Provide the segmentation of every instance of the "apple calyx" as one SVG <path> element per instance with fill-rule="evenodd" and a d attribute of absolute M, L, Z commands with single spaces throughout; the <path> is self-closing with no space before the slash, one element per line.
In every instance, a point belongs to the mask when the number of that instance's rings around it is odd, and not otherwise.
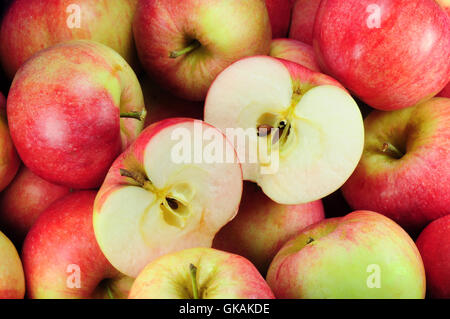
<path fill-rule="evenodd" d="M 124 112 L 120 113 L 120 118 L 131 118 L 136 119 L 143 122 L 145 113 L 141 111 L 142 112 Z"/>
<path fill-rule="evenodd" d="M 193 191 L 187 184 L 180 184 L 160 190 L 143 174 L 139 172 L 131 171 L 121 168 L 120 171 L 120 175 L 131 179 L 136 182 L 139 186 L 156 195 L 155 201 L 159 202 L 160 207 L 164 220 L 170 225 L 177 227 L 181 229 L 185 227 L 189 216 L 191 215 L 191 208 L 188 202 L 195 196 Z"/>
<path fill-rule="evenodd" d="M 191 264 L 190 263 L 189 268 L 190 274 L 192 287 L 193 295 L 193 299 L 200 299 L 199 296 L 197 281 L 197 268 L 195 265 Z"/>
<path fill-rule="evenodd" d="M 172 51 L 169 54 L 169 58 L 171 58 L 173 59 L 178 57 L 189 53 L 195 50 L 201 46 L 201 43 L 197 40 L 193 39 L 195 40 L 191 41 L 189 45 L 188 45 L 184 48 L 180 50 Z"/>
<path fill-rule="evenodd" d="M 381 150 L 384 153 L 396 159 L 399 159 L 403 157 L 404 155 L 401 151 L 392 144 L 387 142 L 384 142 L 382 147 Z"/>

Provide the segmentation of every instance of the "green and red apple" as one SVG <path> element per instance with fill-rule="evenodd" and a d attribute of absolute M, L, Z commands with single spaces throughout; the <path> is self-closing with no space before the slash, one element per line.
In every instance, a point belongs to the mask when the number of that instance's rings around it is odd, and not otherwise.
<path fill-rule="evenodd" d="M 265 275 L 270 264 L 275 255 L 285 242 L 308 226 L 324 219 L 324 211 L 322 203 L 320 200 L 309 203 L 297 205 L 283 205 L 275 202 L 268 198 L 256 184 L 247 181 L 244 185 L 243 195 L 239 211 L 235 218 L 221 229 L 214 238 L 213 244 L 213 248 L 219 249 L 240 255 L 251 261 L 257 268 L 261 274 Z"/>
<path fill-rule="evenodd" d="M 181 98 L 197 101 L 204 100 L 209 87 L 216 76 L 224 69 L 238 59 L 249 56 L 269 54 L 271 35 L 271 28 L 267 11 L 264 0 L 186 0 L 182 1 L 174 0 L 139 0 L 133 27 L 135 40 L 139 58 L 142 65 L 151 78 L 159 83 L 162 87 Z"/>
<path fill-rule="evenodd" d="M 25 281 L 23 267 L 18 253 L 12 242 L 0 231 L 0 299 L 23 299 L 25 294 Z"/>
<path fill-rule="evenodd" d="M 418 250 L 413 241 L 401 227 L 387 217 L 371 211 L 357 211 L 342 217 L 326 219 L 305 229 L 294 238 L 287 242 L 276 255 L 270 266 L 266 280 L 277 298 L 310 299 L 322 299 L 327 298 L 338 299 L 345 298 L 367 299 L 380 298 L 409 299 L 425 297 L 425 275 L 423 263 Z"/>
<path fill-rule="evenodd" d="M 56 201 L 40 215 L 28 234 L 23 247 L 22 256 L 25 274 L 27 291 L 27 297 L 35 299 L 75 299 L 98 298 L 126 298 L 134 280 L 119 273 L 106 259 L 99 248 L 94 235 L 92 223 L 93 208 L 96 191 L 79 191 L 68 195 Z"/>
<path fill-rule="evenodd" d="M 376 211 L 392 219 L 409 231 L 414 232 L 419 231 L 430 222 L 449 213 L 450 201 L 450 98 L 434 98 L 413 107 L 389 112 L 373 111 L 365 120 L 365 142 L 363 155 L 355 171 L 342 188 L 344 196 L 354 210 L 365 209 Z"/>
<path fill-rule="evenodd" d="M 361 157 L 364 141 L 363 120 L 357 104 L 342 86 L 334 79 L 290 61 L 266 56 L 257 56 L 243 59 L 234 63 L 219 75 L 210 88 L 205 104 L 205 121 L 223 131 L 235 147 L 243 168 L 244 179 L 256 182 L 270 199 L 281 204 L 299 204 L 318 200 L 338 189 L 352 173 Z"/>
<path fill-rule="evenodd" d="M 99 187 L 112 163 L 121 152 L 136 139 L 143 127 L 146 112 L 141 87 L 133 71 L 123 58 L 111 48 L 92 41 L 80 40 L 59 44 L 39 52 L 26 62 L 16 74 L 9 93 L 7 103 L 8 118 L 12 139 L 23 162 L 33 173 L 50 182 L 77 189 L 87 189 Z"/>
<path fill-rule="evenodd" d="M 313 47 L 309 45 L 296 40 L 279 38 L 272 40 L 270 53 L 269 55 L 276 58 L 280 58 L 294 62 L 304 66 L 315 72 L 320 72 L 320 68 L 316 61 Z"/>
<path fill-rule="evenodd" d="M 15 0 L 8 9 L 2 21 L 0 32 L 0 58 L 2 65 L 8 76 L 12 79 L 19 68 L 35 53 L 58 43 L 81 39 L 96 41 L 111 47 L 121 55 L 133 66 L 137 63 L 137 59 L 132 32 L 132 22 L 138 0 L 116 0 L 112 1 L 98 0 L 54 0 L 50 1 L 32 0 Z"/>
<path fill-rule="evenodd" d="M 163 256 L 148 264 L 135 280 L 129 295 L 129 299 L 273 299 L 274 295 L 262 276 L 254 266 L 248 260 L 241 256 L 209 248 L 192 248 Z"/>

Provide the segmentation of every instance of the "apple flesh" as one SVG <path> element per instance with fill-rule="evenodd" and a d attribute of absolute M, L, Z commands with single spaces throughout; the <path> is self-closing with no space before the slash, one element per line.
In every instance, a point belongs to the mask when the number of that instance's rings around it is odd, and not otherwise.
<path fill-rule="evenodd" d="M 430 222 L 449 213 L 450 201 L 450 175 L 448 171 L 450 164 L 450 99 L 444 98 L 435 98 L 414 107 L 390 112 L 373 111 L 364 121 L 366 138 L 363 155 L 355 171 L 342 188 L 344 196 L 353 209 L 367 209 L 376 211 L 392 219 L 411 232 L 417 232 Z"/>
<path fill-rule="evenodd" d="M 50 182 L 77 189 L 99 188 L 113 160 L 135 139 L 142 129 L 146 113 L 140 85 L 133 71 L 121 56 L 108 47 L 94 42 L 81 40 L 60 44 L 44 50 L 33 56 L 17 73 L 10 89 L 7 104 L 8 119 L 12 138 L 20 156 L 27 167 L 37 175 Z M 137 118 L 128 118 L 134 114 Z"/>
<path fill-rule="evenodd" d="M 289 34 L 289 38 L 291 38 L 305 43 L 311 45 L 313 44 L 313 33 L 315 20 L 316 16 L 321 0 L 295 0 L 292 12 L 292 17 L 290 29 Z"/>
<path fill-rule="evenodd" d="M 275 257 L 268 271 L 267 280 L 277 298 L 307 299 L 340 298 L 369 298 L 425 298 L 425 274 L 423 264 L 419 253 L 413 241 L 403 229 L 391 220 L 377 213 L 366 211 L 356 211 L 343 217 L 326 219 L 305 229 L 293 239 L 287 242 Z"/>
<path fill-rule="evenodd" d="M 16 174 L 19 168 L 20 164 L 20 160 L 18 156 L 11 137 L 10 132 L 8 125 L 8 121 L 6 115 L 6 101 L 4 95 L 0 92 L 0 191 L 4 190 L 11 182 Z"/>
<path fill-rule="evenodd" d="M 281 38 L 286 37 L 288 33 L 291 20 L 291 16 L 293 4 L 293 0 L 265 0 L 266 5 L 270 21 L 272 33 L 272 38 Z"/>
<path fill-rule="evenodd" d="M 25 282 L 23 269 L 21 260 L 15 247 L 11 241 L 0 231 L 0 299 L 23 299 L 25 294 Z"/>
<path fill-rule="evenodd" d="M 237 215 L 233 220 L 223 227 L 215 237 L 213 243 L 213 248 L 219 249 L 240 255 L 250 260 L 257 268 L 261 274 L 265 275 L 272 260 L 283 244 L 306 227 L 324 219 L 324 211 L 322 203 L 320 200 L 309 203 L 297 205 L 283 205 L 276 203 L 270 199 L 254 183 L 246 182 L 244 186 L 243 198 Z"/>
<path fill-rule="evenodd" d="M 16 244 L 22 243 L 26 235 L 33 224 L 40 214 L 47 209 L 50 204 L 69 193 L 70 189 L 66 187 L 57 185 L 46 181 L 31 172 L 27 167 L 23 166 L 19 171 L 13 181 L 0 195 L 0 225 L 2 225 L 3 229 Z"/>
<path fill-rule="evenodd" d="M 369 0 L 355 0 L 337 1 L 323 0 L 320 5 L 315 22 L 314 35 L 314 47 L 321 70 L 335 78 L 367 104 L 379 110 L 394 110 L 412 106 L 431 98 L 444 88 L 450 77 L 450 18 L 438 5 L 434 0 L 402 0 L 385 2 Z"/>
<path fill-rule="evenodd" d="M 431 223 L 425 228 L 417 239 L 416 244 L 421 254 L 424 263 L 427 281 L 427 294 L 433 298 L 439 298 L 450 299 L 450 215 L 447 215 L 436 220 Z"/>
<path fill-rule="evenodd" d="M 92 224 L 92 214 L 96 191 L 80 191 L 68 195 L 56 201 L 44 212 L 40 216 L 29 232 L 24 243 L 22 254 L 27 288 L 27 297 L 35 299 L 60 299 L 111 298 L 126 298 L 133 280 L 119 273 L 106 259 L 99 248 L 94 235 Z"/>
<path fill-rule="evenodd" d="M 364 132 L 361 114 L 355 101 L 335 80 L 325 75 L 310 70 L 296 63 L 270 57 L 259 56 L 240 60 L 229 67 L 218 76 L 210 88 L 205 104 L 205 121 L 222 130 L 234 144 L 243 167 L 244 179 L 257 183 L 268 197 L 279 204 L 297 204 L 311 202 L 330 194 L 341 186 L 351 174 L 359 161 L 362 152 L 364 140 Z"/>
<path fill-rule="evenodd" d="M 269 287 L 257 270 L 248 260 L 241 256 L 209 248 L 192 248 L 163 256 L 147 265 L 136 279 L 130 292 L 129 299 L 273 299 L 274 295 Z"/>
<path fill-rule="evenodd" d="M 112 1 L 92 0 L 55 0 L 50 3 L 45 1 L 35 0 L 15 0 L 8 9 L 2 21 L 0 32 L 0 58 L 3 68 L 11 80 L 19 68 L 34 54 L 40 50 L 62 42 L 80 39 L 92 40 L 107 45 L 123 56 L 131 65 L 135 65 L 137 61 L 132 32 L 132 21 L 138 0 L 116 0 Z"/>
<path fill-rule="evenodd" d="M 146 72 L 163 87 L 179 97 L 190 100 L 199 101 L 204 100 L 208 89 L 217 74 L 233 62 L 244 57 L 269 53 L 271 37 L 271 29 L 266 7 L 263 0 L 233 0 L 227 1 L 199 0 L 141 0 L 138 5 L 133 26 L 134 34 L 139 58 Z"/>
<path fill-rule="evenodd" d="M 270 56 L 277 58 L 280 58 L 294 62 L 304 66 L 315 72 L 320 72 L 320 69 L 316 61 L 314 52 L 313 47 L 309 45 L 296 40 L 288 39 L 283 39 L 274 39 L 271 44 Z"/>
<path fill-rule="evenodd" d="M 99 245 L 108 260 L 120 271 L 135 278 L 148 263 L 164 254 L 192 247 L 210 247 L 216 232 L 236 215 L 242 192 L 242 171 L 234 149 L 219 130 L 199 120 L 180 118 L 173 118 L 156 123 L 146 128 L 138 138 L 113 164 L 97 196 L 94 208 L 94 230 Z M 210 158 L 206 155 L 211 146 L 218 152 L 216 146 L 221 148 L 224 157 Z M 188 157 L 177 158 L 182 153 Z"/>

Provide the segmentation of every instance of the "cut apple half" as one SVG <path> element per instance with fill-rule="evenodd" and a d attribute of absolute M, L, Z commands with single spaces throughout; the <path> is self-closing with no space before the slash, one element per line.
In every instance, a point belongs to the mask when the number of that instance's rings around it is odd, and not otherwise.
<path fill-rule="evenodd" d="M 210 247 L 216 233 L 237 214 L 242 192 L 242 173 L 238 158 L 233 147 L 219 130 L 199 120 L 187 119 L 171 119 L 156 123 L 148 127 L 131 147 L 116 160 L 97 196 L 94 208 L 94 228 L 97 240 L 103 252 L 112 265 L 125 274 L 134 277 L 151 261 L 167 253 L 194 247 Z M 211 147 L 212 142 L 223 147 L 223 157 L 217 157 L 215 162 L 203 157 Z M 181 151 L 186 152 L 183 163 L 177 157 Z"/>
<path fill-rule="evenodd" d="M 311 71 L 295 63 L 268 57 L 259 56 L 239 60 L 223 71 L 216 79 L 209 90 L 205 105 L 205 121 L 218 128 L 226 134 L 237 150 L 242 164 L 244 179 L 256 182 L 268 197 L 281 204 L 300 204 L 320 199 L 338 189 L 349 177 L 354 170 L 362 154 L 364 141 L 363 119 L 355 100 L 338 83 L 325 75 Z M 237 137 L 236 131 L 247 136 Z"/>

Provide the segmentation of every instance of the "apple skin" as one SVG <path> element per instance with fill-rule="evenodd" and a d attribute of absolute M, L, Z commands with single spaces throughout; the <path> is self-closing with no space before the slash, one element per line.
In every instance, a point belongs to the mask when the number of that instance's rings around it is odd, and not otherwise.
<path fill-rule="evenodd" d="M 280 38 L 278 39 L 274 39 L 271 44 L 270 56 L 287 60 L 297 63 L 306 67 L 311 70 L 316 72 L 320 72 L 320 68 L 315 59 L 315 55 L 313 47 L 309 45 L 296 40 L 290 39 L 284 39 Z"/>
<path fill-rule="evenodd" d="M 315 20 L 316 16 L 321 0 L 295 0 L 292 12 L 292 19 L 289 34 L 289 38 L 290 38 L 312 45 L 313 43 L 313 33 Z"/>
<path fill-rule="evenodd" d="M 275 257 L 268 271 L 267 280 L 277 298 L 311 299 L 334 298 L 338 299 L 343 298 L 425 298 L 425 274 L 422 259 L 413 241 L 403 229 L 391 220 L 378 213 L 367 211 L 356 211 L 343 217 L 331 218 L 307 227 L 298 236 L 287 242 Z M 378 265 L 380 272 L 380 288 L 369 288 L 368 278 L 374 272 L 367 269 L 371 265 Z"/>
<path fill-rule="evenodd" d="M 449 16 L 450 14 L 450 1 L 448 0 L 436 0 L 439 5 L 446 11 Z"/>
<path fill-rule="evenodd" d="M 20 160 L 18 156 L 12 140 L 8 126 L 8 121 L 6 115 L 6 101 L 4 95 L 0 92 L 0 160 L 0 191 L 4 190 L 11 182 L 16 174 L 19 168 L 20 164 Z"/>
<path fill-rule="evenodd" d="M 264 276 L 273 258 L 285 242 L 308 226 L 324 219 L 324 211 L 322 203 L 320 200 L 309 203 L 297 205 L 281 205 L 269 199 L 256 184 L 245 182 L 243 196 L 237 216 L 220 230 L 215 237 L 213 243 L 213 248 L 226 251 L 240 255 L 250 260 L 257 268 Z"/>
<path fill-rule="evenodd" d="M 142 87 L 146 108 L 148 111 L 146 118 L 144 127 L 147 127 L 152 124 L 169 118 L 180 117 L 190 118 L 202 120 L 203 118 L 203 111 L 204 103 L 184 100 L 171 94 L 162 88 L 156 83 L 145 76 L 140 82 Z"/>
<path fill-rule="evenodd" d="M 419 231 L 428 223 L 449 213 L 450 201 L 450 175 L 448 169 L 450 165 L 450 98 L 434 98 L 415 107 L 389 112 L 373 111 L 365 120 L 365 143 L 363 155 L 357 167 L 352 175 L 342 187 L 343 194 L 347 201 L 353 209 L 366 209 L 376 211 L 392 219 L 412 233 Z M 385 142 L 393 144 L 405 155 L 399 159 L 381 151 Z"/>
<path fill-rule="evenodd" d="M 293 5 L 293 0 L 265 0 L 266 5 L 270 21 L 272 33 L 272 38 L 283 38 L 287 36 L 289 29 L 291 20 L 291 16 Z"/>
<path fill-rule="evenodd" d="M 35 299 L 64 299 L 68 298 L 73 299 L 98 297 L 105 294 L 105 280 L 110 279 L 110 287 L 114 297 L 123 298 L 127 297 L 128 291 L 115 290 L 114 281 L 123 282 L 124 278 L 106 259 L 100 250 L 95 238 L 92 223 L 93 206 L 96 195 L 96 191 L 80 191 L 68 195 L 56 201 L 44 212 L 40 216 L 32 227 L 25 240 L 22 253 L 27 289 L 27 297 Z M 80 269 L 80 288 L 71 288 L 66 284 L 71 273 L 68 269 L 68 265 L 78 265 Z"/>
<path fill-rule="evenodd" d="M 142 129 L 145 121 L 131 118 L 119 118 L 120 112 L 140 112 L 145 119 L 145 107 L 140 85 L 133 71 L 121 56 L 108 47 L 92 41 L 79 40 L 59 44 L 44 50 L 35 55 L 17 72 L 9 93 L 7 103 L 8 119 L 12 138 L 22 160 L 33 173 L 50 182 L 77 189 L 99 188 L 113 160 L 135 139 Z"/>
<path fill-rule="evenodd" d="M 27 233 L 40 214 L 48 208 L 48 206 L 56 200 L 66 195 L 70 192 L 69 188 L 50 183 L 34 174 L 27 167 L 22 166 L 12 183 L 0 194 L 0 224 L 2 228 L 16 244 L 22 243 Z"/>
<path fill-rule="evenodd" d="M 193 290 L 189 270 L 191 264 L 197 267 L 197 280 L 199 299 L 274 299 L 274 295 L 264 279 L 257 270 L 248 260 L 241 256 L 210 248 L 192 248 L 163 256 L 148 264 L 142 271 L 136 279 L 129 294 L 129 299 L 193 299 Z"/>
<path fill-rule="evenodd" d="M 225 1 L 211 0 L 142 0 L 138 4 L 133 27 L 137 50 L 141 64 L 150 77 L 173 94 L 185 99 L 196 101 L 201 101 L 205 99 L 209 87 L 216 76 L 229 65 L 240 58 L 261 54 L 266 54 L 270 51 L 271 31 L 267 10 L 263 0 L 229 0 Z M 194 40 L 200 41 L 201 47 L 193 51 L 175 58 L 169 58 L 171 52 L 185 48 Z"/>
<path fill-rule="evenodd" d="M 8 10 L 3 20 L 0 31 L 0 58 L 3 68 L 11 80 L 22 64 L 34 54 L 42 49 L 49 47 L 55 44 L 72 40 L 83 39 L 97 41 L 110 47 L 123 56 L 133 67 L 137 61 L 132 32 L 132 21 L 138 0 L 117 0 L 113 1 L 95 0 L 51 0 L 47 1 L 33 0 L 15 0 Z M 72 13 L 69 6 L 74 4 L 79 5 L 81 15 L 80 28 L 69 28 L 67 23 Z"/>
<path fill-rule="evenodd" d="M 438 94 L 439 97 L 443 97 L 450 98 L 450 81 L 445 88 Z"/>
<path fill-rule="evenodd" d="M 15 247 L 11 241 L 0 231 L 0 299 L 23 299 L 25 294 L 25 282 L 24 273 L 19 255 Z"/>
<path fill-rule="evenodd" d="M 445 87 L 450 77 L 450 19 L 434 0 L 382 0 L 378 1 L 368 0 L 323 0 L 320 5 L 315 23 L 313 44 L 319 65 L 324 72 L 334 77 L 349 90 L 370 106 L 380 110 L 394 110 L 412 106 L 433 97 Z M 377 2 L 381 11 L 379 29 L 376 23 Z"/>
<path fill-rule="evenodd" d="M 427 281 L 427 294 L 433 298 L 439 298 L 450 299 L 450 215 L 447 215 L 436 220 L 431 223 L 425 228 L 417 239 L 416 244 L 421 254 L 424 263 Z"/>

